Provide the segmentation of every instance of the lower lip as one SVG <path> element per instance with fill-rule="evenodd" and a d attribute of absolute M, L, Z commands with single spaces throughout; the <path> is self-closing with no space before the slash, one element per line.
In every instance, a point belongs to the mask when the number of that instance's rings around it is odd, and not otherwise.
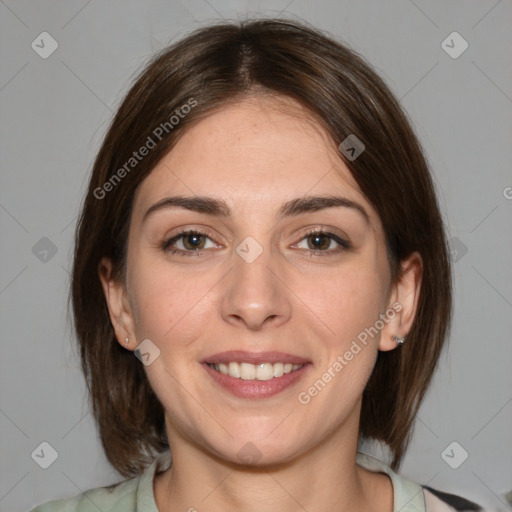
<path fill-rule="evenodd" d="M 259 398 L 267 398 L 275 395 L 294 385 L 300 379 L 301 379 L 308 370 L 310 363 L 305 364 L 301 368 L 279 377 L 264 381 L 254 380 L 244 380 L 240 378 L 234 378 L 217 371 L 205 363 L 203 365 L 212 378 L 221 386 L 237 397 L 258 399 Z"/>

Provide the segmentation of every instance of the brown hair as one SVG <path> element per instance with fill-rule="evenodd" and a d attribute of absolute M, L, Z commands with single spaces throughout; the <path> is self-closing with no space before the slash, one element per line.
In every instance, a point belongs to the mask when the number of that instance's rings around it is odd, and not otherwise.
<path fill-rule="evenodd" d="M 444 228 L 427 162 L 405 115 L 388 87 L 354 51 L 303 23 L 268 19 L 211 25 L 198 30 L 157 54 L 140 74 L 117 111 L 95 161 L 76 232 L 71 296 L 75 325 L 83 369 L 104 450 L 110 463 L 124 476 L 139 475 L 158 453 L 168 448 L 163 407 L 152 390 L 140 362 L 116 341 L 98 274 L 98 264 L 104 255 L 112 260 L 116 278 L 124 279 L 126 245 L 134 192 L 163 156 L 169 151 L 191 123 L 249 94 L 276 94 L 293 98 L 324 126 L 336 145 L 353 133 L 365 144 L 366 150 L 352 162 L 339 153 L 362 191 L 375 209 L 383 224 L 393 281 L 399 277 L 399 263 L 414 251 L 421 253 L 424 266 L 417 313 L 406 343 L 397 350 L 379 353 L 375 367 L 363 395 L 360 436 L 386 443 L 393 455 L 392 468 L 398 468 L 410 438 L 415 415 L 430 382 L 449 327 L 451 312 L 451 273 Z M 134 151 L 148 144 L 149 137 L 157 143 L 144 158 L 132 160 Z M 169 120 L 179 114 L 179 122 Z"/>

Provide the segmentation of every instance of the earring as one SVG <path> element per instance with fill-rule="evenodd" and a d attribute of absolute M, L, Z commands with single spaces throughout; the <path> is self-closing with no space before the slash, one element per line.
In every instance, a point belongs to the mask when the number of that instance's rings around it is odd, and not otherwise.
<path fill-rule="evenodd" d="M 394 335 L 393 334 L 392 339 L 395 340 L 398 345 L 402 345 L 404 343 L 405 339 L 405 337 L 399 337 Z"/>
<path fill-rule="evenodd" d="M 129 337 L 126 337 L 125 341 L 125 345 L 128 346 L 129 342 Z"/>

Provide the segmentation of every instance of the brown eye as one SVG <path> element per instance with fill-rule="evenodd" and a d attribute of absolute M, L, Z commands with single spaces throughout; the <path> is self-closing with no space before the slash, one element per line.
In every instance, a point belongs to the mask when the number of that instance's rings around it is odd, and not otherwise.
<path fill-rule="evenodd" d="M 332 239 L 324 234 L 320 233 L 316 233 L 307 237 L 311 243 L 309 245 L 312 250 L 319 250 L 328 249 L 331 243 Z"/>
<path fill-rule="evenodd" d="M 194 233 L 182 236 L 183 240 L 183 246 L 188 250 L 192 250 L 203 249 L 205 244 L 204 235 L 197 233 Z"/>
<path fill-rule="evenodd" d="M 312 231 L 305 234 L 304 238 L 299 243 L 297 247 L 311 251 L 313 254 L 324 255 L 331 255 L 340 253 L 351 248 L 350 242 L 341 238 L 337 235 L 335 233 L 322 231 Z M 306 247 L 302 245 L 305 242 Z"/>
<path fill-rule="evenodd" d="M 188 231 L 184 231 L 162 243 L 161 247 L 163 251 L 181 255 L 197 255 L 201 254 L 201 251 L 211 248 L 215 248 L 216 244 L 212 240 L 207 234 L 192 230 Z M 208 247 L 207 244 L 211 244 Z"/>

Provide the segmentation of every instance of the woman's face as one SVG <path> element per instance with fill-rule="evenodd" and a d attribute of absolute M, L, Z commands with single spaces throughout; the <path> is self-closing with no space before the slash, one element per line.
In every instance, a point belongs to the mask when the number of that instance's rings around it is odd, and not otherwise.
<path fill-rule="evenodd" d="M 344 432 L 356 440 L 361 396 L 379 351 L 396 347 L 391 337 L 399 327 L 395 288 L 392 284 L 381 222 L 318 124 L 297 113 L 299 107 L 290 100 L 270 100 L 259 97 L 245 100 L 210 116 L 191 127 L 139 187 L 135 197 L 129 235 L 126 283 L 115 288 L 123 300 L 108 299 L 120 342 L 130 335 L 132 349 L 142 342 L 147 375 L 166 412 L 166 421 L 172 450 L 174 439 L 181 439 L 226 460 L 268 462 L 289 460 L 316 446 L 333 433 Z M 186 198 L 188 207 L 171 202 L 176 197 Z M 330 203 L 315 198 L 342 198 Z"/>

